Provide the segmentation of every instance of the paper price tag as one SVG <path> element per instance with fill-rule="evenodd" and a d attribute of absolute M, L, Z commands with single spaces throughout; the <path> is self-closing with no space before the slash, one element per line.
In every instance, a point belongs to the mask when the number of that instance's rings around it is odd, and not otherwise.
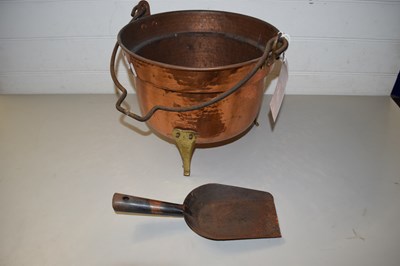
<path fill-rule="evenodd" d="M 270 109 L 273 120 L 275 122 L 278 116 L 283 100 L 285 94 L 285 90 L 288 78 L 288 65 L 287 58 L 283 60 L 275 91 L 270 102 Z"/>

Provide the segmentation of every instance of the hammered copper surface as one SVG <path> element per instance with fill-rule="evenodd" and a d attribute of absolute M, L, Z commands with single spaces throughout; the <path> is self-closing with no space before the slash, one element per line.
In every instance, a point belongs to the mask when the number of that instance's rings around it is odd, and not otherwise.
<path fill-rule="evenodd" d="M 130 23 L 121 30 L 118 36 L 118 41 L 121 46 L 134 74 L 134 84 L 142 113 L 146 113 L 156 105 L 179 107 L 193 106 L 211 99 L 228 90 L 246 76 L 256 63 L 258 58 L 262 55 L 267 41 L 278 34 L 278 30 L 268 23 L 251 17 L 232 13 L 212 11 L 178 11 L 147 16 Z M 270 70 L 270 66 L 265 66 L 258 71 L 242 88 L 223 100 L 212 105 L 198 110 L 186 112 L 173 112 L 159 111 L 146 123 L 157 132 L 171 140 L 173 128 L 178 128 L 197 131 L 197 144 L 207 144 L 221 142 L 235 137 L 250 127 L 257 117 L 262 101 L 265 86 L 264 79 Z"/>

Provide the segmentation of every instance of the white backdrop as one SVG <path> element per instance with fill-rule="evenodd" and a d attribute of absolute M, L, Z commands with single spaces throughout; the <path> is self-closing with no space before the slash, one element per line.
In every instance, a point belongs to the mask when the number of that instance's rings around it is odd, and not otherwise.
<path fill-rule="evenodd" d="M 291 42 L 287 55 L 290 67 L 290 76 L 287 90 L 288 94 L 333 94 L 356 95 L 389 95 L 400 67 L 400 1 L 332 0 L 328 1 L 308 0 L 281 0 L 277 1 L 255 0 L 189 0 L 148 0 L 153 14 L 166 11 L 193 9 L 208 9 L 232 11 L 260 18 L 270 23 L 291 36 Z M 109 59 L 118 31 L 129 21 L 131 9 L 139 1 L 81 0 L 0 0 L 0 93 L 114 93 L 115 90 L 108 71 Z M 129 85 L 127 72 L 122 65 L 119 72 L 122 83 Z M 266 93 L 273 93 L 273 83 Z"/>

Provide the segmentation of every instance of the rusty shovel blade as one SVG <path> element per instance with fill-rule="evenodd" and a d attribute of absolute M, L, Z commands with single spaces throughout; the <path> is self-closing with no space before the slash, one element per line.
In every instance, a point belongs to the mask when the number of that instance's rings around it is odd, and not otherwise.
<path fill-rule="evenodd" d="M 270 193 L 261 191 L 238 187 L 219 184 L 206 184 L 195 189 L 188 194 L 183 204 L 177 204 L 115 193 L 113 199 L 113 207 L 116 212 L 123 212 L 149 214 L 173 216 L 178 216 L 183 217 L 190 228 L 199 235 L 212 240 L 229 240 L 263 238 L 276 238 L 281 237 L 280 230 L 273 197 Z"/>

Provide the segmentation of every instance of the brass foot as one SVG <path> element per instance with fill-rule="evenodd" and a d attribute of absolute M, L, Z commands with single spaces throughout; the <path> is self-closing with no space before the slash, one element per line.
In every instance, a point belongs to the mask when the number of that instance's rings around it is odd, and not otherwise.
<path fill-rule="evenodd" d="M 190 175 L 190 171 L 191 159 L 194 151 L 196 139 L 196 132 L 192 130 L 186 130 L 175 128 L 172 133 L 181 156 L 183 163 L 184 173 L 185 177 Z"/>

